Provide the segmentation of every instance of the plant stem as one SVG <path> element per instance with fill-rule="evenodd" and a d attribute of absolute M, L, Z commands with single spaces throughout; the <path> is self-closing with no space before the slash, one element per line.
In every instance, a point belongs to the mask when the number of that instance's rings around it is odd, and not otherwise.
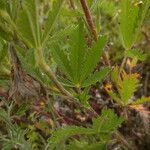
<path fill-rule="evenodd" d="M 67 96 L 69 99 L 75 99 L 61 84 L 57 79 L 55 75 L 53 73 L 51 69 L 45 61 L 41 47 L 40 49 L 39 47 L 36 51 L 36 59 L 37 63 L 41 69 L 41 71 L 42 69 L 44 73 L 52 80 L 55 85 L 63 95 Z"/>
<path fill-rule="evenodd" d="M 120 75 L 124 68 L 124 66 L 126 62 L 127 57 L 125 56 L 123 59 L 123 60 L 120 67 L 119 74 Z"/>
<path fill-rule="evenodd" d="M 84 13 L 86 18 L 87 22 L 92 34 L 93 34 L 94 40 L 96 41 L 98 37 L 97 36 L 97 35 L 94 24 L 92 20 L 92 18 L 90 12 L 90 11 L 87 5 L 86 0 L 80 0 Z"/>
<path fill-rule="evenodd" d="M 88 25 L 92 34 L 95 41 L 97 41 L 98 38 L 96 30 L 92 19 L 90 11 L 86 2 L 86 0 L 80 0 L 80 2 L 82 6 L 86 19 Z M 106 64 L 110 66 L 110 62 L 109 61 L 106 53 L 104 51 L 102 58 L 103 56 L 103 59 Z"/>

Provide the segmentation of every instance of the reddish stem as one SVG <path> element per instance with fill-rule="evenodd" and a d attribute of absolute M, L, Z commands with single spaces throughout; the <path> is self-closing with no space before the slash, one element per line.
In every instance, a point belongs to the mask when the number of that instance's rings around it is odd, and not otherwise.
<path fill-rule="evenodd" d="M 86 0 L 80 0 L 84 13 L 88 24 L 92 34 L 93 34 L 94 40 L 97 40 L 97 34 L 95 29 L 94 24 L 92 20 L 92 19 L 89 9 L 87 5 Z"/>
<path fill-rule="evenodd" d="M 95 41 L 97 41 L 98 37 L 96 32 L 94 24 L 92 20 L 92 18 L 90 12 L 90 11 L 86 2 L 86 0 L 80 0 L 80 2 L 82 6 L 86 19 L 87 22 L 91 32 Z M 106 53 L 103 54 L 103 59 L 106 64 L 110 66 L 110 63 L 108 58 L 107 57 Z"/>

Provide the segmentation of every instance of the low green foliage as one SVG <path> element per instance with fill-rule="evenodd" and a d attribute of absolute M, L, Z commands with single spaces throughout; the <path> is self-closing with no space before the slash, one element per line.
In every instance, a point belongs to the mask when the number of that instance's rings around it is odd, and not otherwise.
<path fill-rule="evenodd" d="M 107 149 L 107 145 L 113 138 L 124 147 L 128 147 L 128 140 L 122 138 L 118 141 L 116 133 L 119 126 L 125 121 L 124 116 L 129 119 L 127 112 L 131 105 L 137 105 L 149 102 L 148 91 L 149 86 L 147 73 L 143 73 L 146 77 L 145 81 L 140 80 L 141 76 L 139 71 L 144 61 L 149 65 L 147 60 L 149 55 L 145 53 L 146 45 L 149 45 L 149 34 L 145 33 L 148 29 L 149 24 L 142 28 L 143 35 L 141 32 L 141 28 L 149 11 L 150 4 L 150 0 L 123 0 L 119 1 L 103 0 L 50 0 L 8 0 L 0 0 L 0 129 L 0 149 L 5 150 L 17 149 L 22 150 L 79 150 L 83 149 L 90 150 L 103 150 Z M 30 97 L 26 103 L 24 98 L 20 104 L 15 104 L 16 98 L 12 98 L 12 94 L 17 93 L 19 97 L 27 97 L 23 95 L 24 92 L 17 92 L 22 86 L 32 95 L 31 89 L 34 87 L 38 94 L 32 103 Z M 138 95 L 136 93 L 141 86 L 145 89 Z M 11 52 L 12 48 L 17 54 L 13 57 Z M 105 105 L 115 109 L 102 109 Z M 119 112 L 121 108 L 124 112 Z M 97 112 L 101 112 L 100 116 Z"/>
<path fill-rule="evenodd" d="M 136 40 L 138 34 L 141 26 L 145 17 L 147 11 L 150 5 L 150 4 L 149 0 L 145 0 L 139 1 L 137 0 L 133 1 L 129 0 L 125 0 L 121 2 L 122 4 L 121 8 L 120 23 L 121 38 L 123 43 L 124 48 L 127 50 L 131 49 L 133 45 Z"/>
<path fill-rule="evenodd" d="M 58 129 L 52 133 L 52 137 L 50 138 L 49 139 L 50 144 L 49 146 L 53 149 L 58 149 L 59 146 L 59 149 L 63 149 L 65 146 L 67 150 L 68 149 L 72 148 L 74 144 L 74 146 L 79 148 L 80 149 L 84 147 L 82 146 L 86 146 L 88 150 L 89 149 L 97 149 L 104 146 L 106 143 L 111 137 L 112 132 L 114 132 L 117 128 L 123 121 L 124 120 L 121 116 L 119 119 L 115 113 L 111 110 L 103 110 L 101 116 L 95 119 L 93 119 L 93 123 L 91 127 L 83 128 L 85 127 L 68 126 Z M 72 144 L 64 146 L 67 140 L 76 135 L 81 135 L 82 142 L 75 140 L 75 142 L 69 141 Z M 86 136 L 87 137 L 88 137 L 91 136 L 93 142 L 98 141 L 95 143 L 88 143 Z M 85 140 L 82 139 L 86 138 L 85 139 Z M 78 145 L 75 144 L 79 143 L 78 144 Z"/>
<path fill-rule="evenodd" d="M 89 86 L 96 83 L 97 81 L 101 81 L 109 72 L 110 70 L 111 69 L 107 67 L 93 74 L 92 73 L 94 70 L 102 55 L 103 48 L 106 42 L 106 37 L 99 37 L 98 41 L 94 42 L 91 48 L 88 48 L 85 40 L 84 29 L 83 23 L 80 23 L 78 27 L 74 30 L 72 34 L 69 42 L 70 44 L 69 51 L 68 49 L 69 53 L 68 56 L 65 51 L 60 49 L 60 46 L 56 45 L 54 45 L 54 49 L 52 51 L 52 55 L 54 59 L 57 63 L 61 70 L 63 70 L 63 71 L 70 81 L 71 83 L 71 85 L 73 85 L 78 88 L 85 87 Z"/>
<path fill-rule="evenodd" d="M 11 121 L 11 117 L 9 113 L 9 112 L 11 109 L 11 104 L 9 108 L 8 106 L 8 112 L 7 112 L 3 109 L 1 107 L 0 112 L 0 120 L 4 122 L 6 126 L 7 134 L 8 135 L 3 135 L 1 131 L 0 140 L 1 145 L 2 143 L 2 150 L 9 150 L 13 148 L 18 148 L 24 150 L 30 150 L 31 148 L 31 147 L 30 143 L 26 141 L 25 136 L 25 134 L 28 132 L 25 130 L 21 129 L 21 127 L 16 124 L 13 124 Z"/>

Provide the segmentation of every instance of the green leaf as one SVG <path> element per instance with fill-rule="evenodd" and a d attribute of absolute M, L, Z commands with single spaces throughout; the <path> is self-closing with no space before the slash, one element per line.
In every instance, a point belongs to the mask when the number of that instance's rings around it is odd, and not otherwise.
<path fill-rule="evenodd" d="M 113 16 L 115 16 L 116 12 L 117 14 L 118 8 L 117 3 L 114 1 L 106 0 L 104 1 L 98 2 L 102 4 L 99 4 L 101 8 L 101 10 L 102 8 L 104 12 L 105 11 L 108 15 Z"/>
<path fill-rule="evenodd" d="M 125 53 L 127 57 L 136 58 L 137 60 L 144 61 L 146 59 L 146 55 L 141 51 L 136 49 L 134 50 L 126 50 Z"/>
<path fill-rule="evenodd" d="M 111 78 L 112 82 L 116 84 L 116 87 L 118 85 L 118 81 L 120 81 L 119 71 L 119 67 L 117 66 L 116 65 L 111 73 Z"/>
<path fill-rule="evenodd" d="M 0 120 L 1 120 L 6 123 L 6 125 L 10 128 L 8 129 L 13 129 L 13 124 L 11 122 L 11 118 L 10 117 L 4 109 L 0 108 Z"/>
<path fill-rule="evenodd" d="M 117 129 L 117 127 L 125 120 L 121 117 L 119 117 L 111 110 L 105 110 L 107 109 L 103 110 L 101 116 L 100 116 L 97 118 L 93 119 L 93 123 L 90 127 L 84 128 L 86 127 L 69 126 L 63 127 L 58 129 L 52 133 L 52 137 L 49 138 L 49 142 L 51 147 L 51 149 L 59 148 L 60 150 L 63 146 L 64 147 L 65 142 L 71 137 L 75 135 L 86 135 L 86 136 L 91 135 L 99 135 L 100 139 L 100 142 L 102 139 L 102 143 L 105 144 L 105 143 L 102 137 L 106 137 L 107 135 L 107 141 L 109 136 L 109 140 L 113 131 Z M 93 143 L 90 142 L 88 148 L 92 144 L 94 147 Z M 84 139 L 84 136 L 83 137 L 82 139 Z"/>
<path fill-rule="evenodd" d="M 6 43 L 2 40 L 0 38 L 0 64 L 3 62 L 6 57 L 8 53 L 7 48 L 8 48 Z"/>
<path fill-rule="evenodd" d="M 12 38 L 12 33 L 7 26 L 6 28 L 5 25 L 1 23 L 0 24 L 0 37 L 1 37 L 7 41 L 10 41 Z"/>
<path fill-rule="evenodd" d="M 119 117 L 115 114 L 113 110 L 110 109 L 106 110 L 108 109 L 103 109 L 102 112 L 101 116 L 96 119 L 93 119 L 93 126 L 92 128 L 94 129 L 95 133 L 100 133 L 101 138 L 104 140 L 108 140 L 112 137 L 110 137 L 112 132 L 117 129 L 120 124 L 124 121 L 124 118 L 123 117 Z"/>
<path fill-rule="evenodd" d="M 48 41 L 48 45 L 50 46 L 55 43 L 57 42 L 61 42 L 63 39 L 65 37 L 70 34 L 74 31 L 76 26 L 72 25 L 70 25 L 65 28 L 60 30 L 60 31 L 53 33 L 55 34 L 51 36 Z"/>
<path fill-rule="evenodd" d="M 59 77 L 58 78 L 58 79 L 62 84 L 63 85 L 67 87 L 75 87 L 74 83 L 73 85 L 72 82 L 66 79 Z"/>
<path fill-rule="evenodd" d="M 68 17 L 78 17 L 82 15 L 76 10 L 77 11 L 74 10 L 63 8 L 61 12 L 63 16 Z"/>
<path fill-rule="evenodd" d="M 123 76 L 123 80 L 120 80 L 118 84 L 119 84 L 119 88 L 118 91 L 120 95 L 121 100 L 125 103 L 123 104 L 128 104 L 128 100 L 132 97 L 134 93 L 137 89 L 139 85 L 139 80 L 136 78 L 138 77 L 137 74 L 128 74 L 124 73 Z"/>
<path fill-rule="evenodd" d="M 66 150 L 84 150 L 82 149 L 89 150 L 106 150 L 106 143 L 104 142 L 97 142 L 90 144 L 92 143 L 89 144 L 85 141 L 77 141 L 73 142 L 70 144 L 66 146 Z"/>
<path fill-rule="evenodd" d="M 96 72 L 93 74 L 88 78 L 81 84 L 81 87 L 86 87 L 91 85 L 94 84 L 99 81 L 99 82 L 105 78 L 106 76 L 111 70 L 111 69 L 107 67 L 100 70 L 101 71 Z"/>
<path fill-rule="evenodd" d="M 22 67 L 31 75 L 36 79 L 44 83 L 49 84 L 50 84 L 50 80 L 48 78 L 45 74 L 42 74 L 42 73 L 36 64 L 35 58 L 34 55 L 34 49 L 29 49 L 26 53 L 22 53 L 22 51 L 18 49 L 17 50 L 17 54 L 19 58 L 19 59 L 21 62 Z"/>
<path fill-rule="evenodd" d="M 99 62 L 102 55 L 104 45 L 105 45 L 107 40 L 106 36 L 101 36 L 103 37 L 99 37 L 98 41 L 95 42 L 92 47 L 89 51 L 85 59 L 85 63 L 83 65 L 81 72 L 80 80 L 81 82 L 85 80 L 94 70 L 98 62 Z"/>
<path fill-rule="evenodd" d="M 83 88 L 85 89 L 81 92 L 83 93 L 77 94 L 77 96 L 76 96 L 79 100 L 84 106 L 85 107 L 89 109 L 91 108 L 91 104 L 90 106 L 88 99 L 90 98 L 89 93 L 89 88 L 91 87 L 86 87 L 88 88 Z"/>
<path fill-rule="evenodd" d="M 0 9 L 4 9 L 5 11 L 6 5 L 6 1 L 5 0 L 1 0 L 0 3 Z"/>
<path fill-rule="evenodd" d="M 39 28 L 38 25 L 38 16 L 37 9 L 38 1 L 34 0 L 27 0 L 23 3 L 23 7 L 24 8 L 20 9 L 18 19 L 17 18 L 17 23 L 16 25 L 20 36 L 31 46 L 35 48 L 36 47 L 37 47 L 38 42 L 38 38 L 37 36 Z"/>
<path fill-rule="evenodd" d="M 60 50 L 60 47 L 58 45 L 54 45 L 52 51 L 51 52 L 54 59 L 57 64 L 60 68 L 71 81 L 72 78 L 72 71 L 68 57 L 63 50 Z"/>
<path fill-rule="evenodd" d="M 29 109 L 30 105 L 25 103 L 22 103 L 19 107 L 19 108 L 15 114 L 15 115 L 20 116 L 24 115 L 27 110 Z"/>
<path fill-rule="evenodd" d="M 7 2 L 6 3 L 5 5 L 8 12 L 13 21 L 15 22 L 18 16 L 18 9 L 19 11 L 21 4 L 20 6 L 20 1 L 18 0 L 15 0 Z"/>
<path fill-rule="evenodd" d="M 88 130 L 88 129 L 83 127 L 71 126 L 65 126 L 67 127 L 63 127 L 58 129 L 54 132 L 52 133 L 52 137 L 50 138 L 49 139 L 50 144 L 52 149 L 60 147 L 62 147 L 62 146 L 68 138 L 74 135 L 81 134 L 79 135 L 85 134 L 89 134 L 94 132 L 90 129 Z M 88 133 L 87 130 L 90 131 Z"/>
<path fill-rule="evenodd" d="M 120 27 L 121 37 L 123 44 L 124 48 L 127 49 L 131 49 L 136 39 L 139 32 L 144 19 L 147 11 L 150 5 L 150 1 L 148 0 L 144 0 L 140 1 L 141 3 L 134 2 L 130 0 L 123 0 L 121 3 L 121 8 L 120 23 Z"/>
<path fill-rule="evenodd" d="M 148 97 L 142 96 L 142 97 L 133 102 L 131 102 L 131 105 L 135 105 L 144 104 L 146 102 L 150 102 L 150 97 Z"/>
<path fill-rule="evenodd" d="M 71 47 L 70 54 L 70 62 L 73 73 L 73 79 L 75 84 L 78 84 L 76 83 L 80 82 L 80 78 L 81 72 L 80 72 L 84 62 L 84 59 L 86 51 L 86 44 L 85 40 L 84 27 L 83 22 L 80 22 L 78 27 L 77 28 L 71 36 L 70 43 Z"/>
<path fill-rule="evenodd" d="M 50 33 L 51 33 L 52 29 L 52 27 L 53 27 L 58 16 L 61 9 L 62 3 L 63 5 L 64 0 L 55 0 L 53 3 L 52 11 L 50 8 L 47 16 L 47 19 L 44 26 L 44 31 L 42 35 L 42 43 L 45 43 L 46 42 L 48 38 Z"/>

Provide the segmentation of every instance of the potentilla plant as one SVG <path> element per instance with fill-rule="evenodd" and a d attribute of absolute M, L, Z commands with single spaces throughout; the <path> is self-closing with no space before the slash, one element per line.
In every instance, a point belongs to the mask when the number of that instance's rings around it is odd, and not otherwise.
<path fill-rule="evenodd" d="M 40 137 L 43 149 L 59 150 L 67 150 L 84 149 L 91 150 L 106 149 L 107 142 L 111 140 L 112 134 L 120 140 L 126 147 L 130 147 L 127 142 L 117 130 L 120 124 L 124 121 L 123 117 L 117 116 L 113 110 L 107 109 L 103 109 L 100 115 L 94 111 L 88 102 L 89 98 L 89 89 L 98 82 L 100 82 L 108 76 L 107 83 L 105 89 L 115 102 L 125 108 L 132 104 L 138 104 L 149 100 L 149 98 L 143 96 L 135 102 L 130 101 L 140 84 L 139 78 L 140 74 L 132 72 L 133 65 L 136 66 L 137 62 L 145 60 L 145 55 L 139 50 L 133 49 L 136 40 L 150 4 L 149 0 L 137 1 L 123 0 L 121 1 L 119 26 L 121 43 L 124 49 L 124 57 L 121 66 L 111 67 L 111 63 L 104 50 L 107 43 L 108 36 L 96 33 L 100 31 L 100 7 L 102 3 L 100 1 L 84 0 L 79 0 L 75 1 L 71 0 L 23 0 L 16 0 L 12 1 L 0 0 L 0 41 L 2 45 L 0 49 L 0 57 L 3 62 L 1 64 L 6 67 L 3 71 L 9 76 L 11 71 L 11 80 L 12 84 L 7 83 L 7 88 L 10 87 L 8 94 L 4 97 L 8 100 L 15 101 L 20 108 L 19 111 L 23 114 L 30 109 L 32 100 L 35 102 L 40 101 L 44 101 L 43 108 L 48 106 L 44 104 L 48 101 L 50 95 L 58 95 L 63 97 L 67 101 L 69 105 L 74 104 L 82 111 L 90 109 L 91 119 L 85 126 L 66 125 L 63 128 L 57 121 L 61 118 L 59 113 L 51 105 L 51 112 L 57 114 L 53 117 L 55 124 L 49 117 L 52 115 L 47 113 L 47 109 L 40 110 L 37 104 L 38 115 L 41 113 L 44 117 L 38 122 L 38 117 L 33 116 L 37 113 L 33 111 L 27 119 L 28 131 L 24 130 L 20 124 L 16 125 L 9 110 L 1 108 L 0 119 L 6 126 L 7 137 L 1 136 L 2 141 L 6 141 L 2 145 L 3 149 L 19 148 L 22 149 L 38 149 L 39 145 L 37 136 Z M 55 127 L 49 128 L 48 133 L 43 136 L 43 132 L 45 132 L 45 121 Z M 97 64 L 104 61 L 110 66 L 102 65 L 98 71 Z M 94 14 L 96 10 L 96 28 L 90 12 Z M 66 21 L 63 15 L 70 16 L 74 18 Z M 66 27 L 65 24 L 69 22 L 73 24 Z M 112 8 L 116 9 L 114 4 L 110 2 Z M 129 70 L 125 70 L 125 65 L 128 65 Z M 40 121 L 44 118 L 44 126 Z M 22 108 L 24 101 L 26 101 L 25 107 Z M 103 7 L 106 8 L 106 3 L 103 2 Z M 37 133 L 36 128 L 40 129 L 39 134 Z M 67 8 L 70 3 L 71 10 Z M 26 143 L 30 147 L 25 147 Z M 57 115 L 59 119 L 55 118 Z M 14 114 L 20 117 L 20 115 Z M 30 124 L 30 120 L 33 124 Z M 84 112 L 89 113 L 89 111 Z"/>

